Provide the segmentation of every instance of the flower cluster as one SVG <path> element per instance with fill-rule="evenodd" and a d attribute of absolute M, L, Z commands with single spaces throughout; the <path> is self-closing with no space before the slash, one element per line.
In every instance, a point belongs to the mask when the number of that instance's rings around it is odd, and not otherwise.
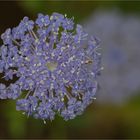
<path fill-rule="evenodd" d="M 81 114 L 88 105 L 95 99 L 95 95 L 97 88 L 97 76 L 100 72 L 100 54 L 98 51 L 99 41 L 96 37 L 92 37 L 85 45 L 85 41 L 87 40 L 88 35 L 83 29 L 81 25 L 76 25 L 75 30 L 74 29 L 74 24 L 73 19 L 74 18 L 70 19 L 65 16 L 58 13 L 53 13 L 50 17 L 47 15 L 39 14 L 35 21 L 30 20 L 25 16 L 18 26 L 11 29 L 7 29 L 1 36 L 2 41 L 3 39 L 3 44 L 0 48 L 0 73 L 4 73 L 3 80 L 13 80 L 15 76 L 16 78 L 15 82 L 11 82 L 8 86 L 3 83 L 0 83 L 0 99 L 17 99 L 16 105 L 16 109 L 22 111 L 29 116 L 33 116 L 36 118 L 53 120 L 56 114 L 60 115 L 66 120 L 72 119 Z"/>
<path fill-rule="evenodd" d="M 140 39 L 140 17 L 137 15 L 132 15 L 130 14 L 126 15 L 117 10 L 105 10 L 97 9 L 88 20 L 87 18 L 84 24 L 85 24 L 85 28 L 88 32 L 89 34 L 93 34 L 93 33 L 100 37 L 103 43 L 101 44 L 102 52 L 103 54 L 102 59 L 103 57 L 102 62 L 105 68 L 103 74 L 100 78 L 99 81 L 103 88 L 99 91 L 98 101 L 101 103 L 110 101 L 117 104 L 123 104 L 123 103 L 128 101 L 128 99 L 138 94 L 140 89 L 140 64 L 138 59 L 140 55 L 140 49 L 139 45 Z M 104 47 L 102 47 L 102 44 L 103 44 Z"/>

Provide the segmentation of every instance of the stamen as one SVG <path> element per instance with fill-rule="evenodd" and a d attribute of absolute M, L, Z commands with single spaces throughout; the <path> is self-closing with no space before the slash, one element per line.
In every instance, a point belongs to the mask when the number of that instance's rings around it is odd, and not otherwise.
<path fill-rule="evenodd" d="M 25 97 L 26 100 L 29 96 L 31 92 L 32 91 L 28 91 L 28 92 Z"/>
<path fill-rule="evenodd" d="M 38 38 L 34 31 L 32 29 L 31 31 L 36 40 L 38 40 Z"/>
<path fill-rule="evenodd" d="M 12 39 L 12 40 L 18 47 L 22 47 L 16 40 Z"/>

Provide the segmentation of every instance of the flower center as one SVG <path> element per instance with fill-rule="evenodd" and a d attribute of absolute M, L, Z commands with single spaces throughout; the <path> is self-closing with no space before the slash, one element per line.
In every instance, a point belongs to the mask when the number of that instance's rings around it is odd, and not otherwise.
<path fill-rule="evenodd" d="M 58 65 L 58 63 L 56 62 L 47 62 L 46 65 L 48 69 L 52 72 L 55 70 L 56 70 L 56 69 Z"/>

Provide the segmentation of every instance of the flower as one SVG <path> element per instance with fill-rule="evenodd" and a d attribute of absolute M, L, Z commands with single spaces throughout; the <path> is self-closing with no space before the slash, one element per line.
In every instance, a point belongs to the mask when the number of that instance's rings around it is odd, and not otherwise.
<path fill-rule="evenodd" d="M 22 111 L 29 116 L 33 116 L 36 118 L 53 120 L 56 114 L 60 115 L 66 120 L 72 119 L 81 114 L 85 109 L 94 99 L 97 88 L 97 76 L 100 71 L 100 60 L 101 56 L 98 51 L 99 41 L 96 37 L 92 37 L 88 42 L 87 39 L 87 34 L 83 29 L 81 25 L 77 25 L 74 32 L 74 25 L 73 18 L 71 19 L 67 18 L 67 17 L 57 13 L 53 13 L 50 17 L 47 15 L 39 14 L 35 22 L 26 17 L 25 16 L 18 26 L 11 29 L 7 29 L 1 36 L 3 44 L 0 48 L 0 72 L 4 74 L 3 79 L 8 80 L 13 80 L 15 76 L 16 78 L 15 82 L 11 82 L 9 86 L 7 86 L 2 83 L 0 85 L 0 98 L 3 99 L 7 98 L 17 100 L 16 109 Z M 87 41 L 87 45 L 85 45 L 85 41 Z"/>
<path fill-rule="evenodd" d="M 88 32 L 90 34 L 94 34 L 100 37 L 103 43 L 101 45 L 103 56 L 102 57 L 102 62 L 104 66 L 104 71 L 102 75 L 99 80 L 99 81 L 103 88 L 100 89 L 98 98 L 98 102 L 102 103 L 110 101 L 117 104 L 122 104 L 132 97 L 139 93 L 140 87 L 140 66 L 138 58 L 139 58 L 140 46 L 139 48 L 140 30 L 140 18 L 136 15 L 126 15 L 117 10 L 105 10 L 97 9 L 88 20 L 87 18 L 84 24 L 85 24 L 85 28 Z M 102 47 L 103 44 L 104 47 Z"/>

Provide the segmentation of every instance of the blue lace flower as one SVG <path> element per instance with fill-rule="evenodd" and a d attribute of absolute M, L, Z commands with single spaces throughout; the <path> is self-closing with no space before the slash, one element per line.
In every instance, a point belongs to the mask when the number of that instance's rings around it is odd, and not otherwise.
<path fill-rule="evenodd" d="M 1 80 L 2 81 L 9 80 L 7 81 L 12 82 L 8 85 L 0 82 L 0 99 L 17 99 L 16 109 L 22 111 L 29 116 L 33 116 L 44 120 L 47 119 L 53 120 L 56 114 L 60 115 L 66 120 L 72 119 L 81 114 L 90 103 L 95 99 L 95 95 L 97 88 L 97 82 L 96 78 L 100 71 L 100 60 L 101 56 L 98 51 L 99 41 L 96 37 L 92 37 L 88 42 L 87 40 L 88 34 L 84 31 L 81 25 L 76 25 L 76 29 L 74 31 L 74 25 L 73 18 L 71 19 L 67 18 L 67 17 L 57 13 L 53 13 L 50 17 L 48 15 L 38 14 L 38 17 L 35 22 L 26 17 L 25 16 L 18 26 L 11 29 L 7 29 L 1 36 L 2 41 L 3 39 L 3 44 L 0 48 L 0 72 L 4 75 Z"/>

